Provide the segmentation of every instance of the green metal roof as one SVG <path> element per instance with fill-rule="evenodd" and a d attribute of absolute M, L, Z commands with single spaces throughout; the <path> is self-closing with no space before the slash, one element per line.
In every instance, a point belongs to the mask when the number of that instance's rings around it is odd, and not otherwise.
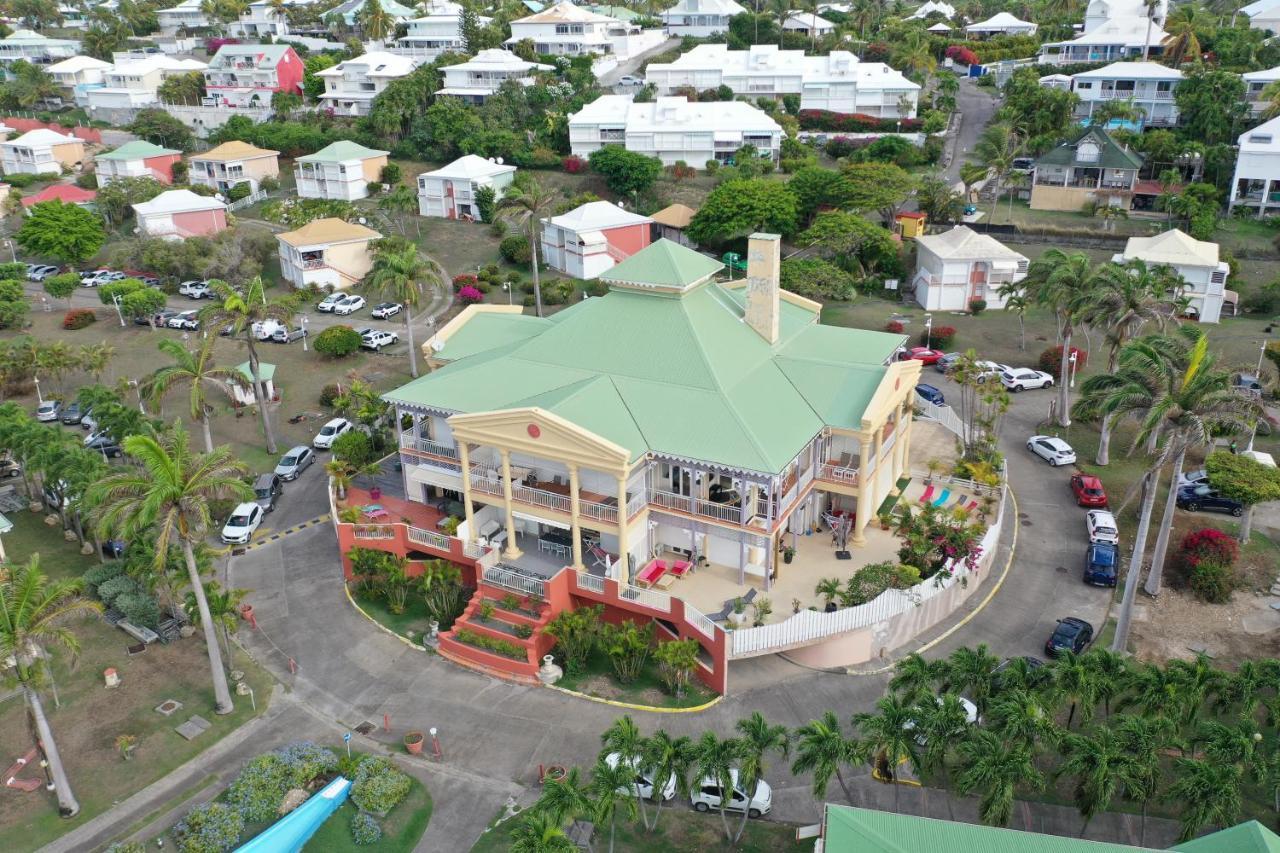
<path fill-rule="evenodd" d="M 827 804 L 825 815 L 825 850 L 829 853 L 920 853 L 924 851 L 980 851 L 984 853 L 1135 853 L 1154 849 L 1035 833 Z"/>
<path fill-rule="evenodd" d="M 1061 143 L 1036 161 L 1037 166 L 1044 165 L 1097 167 L 1111 169 L 1125 169 L 1136 170 L 1143 165 L 1143 157 L 1136 152 L 1123 147 L 1116 143 L 1109 133 L 1099 126 L 1088 126 L 1079 132 L 1074 138 Z M 1091 139 L 1099 146 L 1100 155 L 1098 160 L 1081 163 L 1076 160 L 1076 152 L 1078 145 L 1087 139 Z"/>
<path fill-rule="evenodd" d="M 357 143 L 346 140 L 339 140 L 312 154 L 297 158 L 296 162 L 312 162 L 339 163 L 359 159 L 364 159 L 386 155 L 388 151 L 381 151 L 367 148 Z"/>
<path fill-rule="evenodd" d="M 650 451 L 752 471 L 779 473 L 824 425 L 856 428 L 885 371 L 884 362 L 901 343 L 902 336 L 834 327 L 811 339 L 818 317 L 806 307 L 781 301 L 780 342 L 771 346 L 744 322 L 743 291 L 708 282 L 675 295 L 621 287 L 602 297 L 582 301 L 548 319 L 478 313 L 453 335 L 437 355 L 448 364 L 386 395 L 393 402 L 466 413 L 539 406 L 628 449 L 633 460 Z M 646 254 L 660 255 L 653 265 L 662 268 L 674 253 L 659 244 L 635 254 L 633 269 L 649 264 Z M 679 287 L 684 260 L 670 268 Z"/>
<path fill-rule="evenodd" d="M 623 260 L 600 276 L 610 284 L 644 287 L 677 287 L 684 289 L 708 278 L 723 269 L 723 264 L 707 256 L 667 239 L 661 238 L 646 249 Z"/>
<path fill-rule="evenodd" d="M 181 154 L 177 149 L 168 149 L 144 140 L 135 140 L 126 143 L 110 152 L 98 155 L 96 159 L 115 160 L 135 160 L 167 155 Z"/>
<path fill-rule="evenodd" d="M 261 381 L 268 382 L 272 381 L 275 373 L 276 366 L 273 364 L 259 361 L 259 377 Z M 251 382 L 253 377 L 250 362 L 246 361 L 236 366 L 235 369 Z"/>
<path fill-rule="evenodd" d="M 1182 853 L 1280 853 L 1280 837 L 1257 821 L 1249 821 L 1176 846 L 1171 849 Z"/>

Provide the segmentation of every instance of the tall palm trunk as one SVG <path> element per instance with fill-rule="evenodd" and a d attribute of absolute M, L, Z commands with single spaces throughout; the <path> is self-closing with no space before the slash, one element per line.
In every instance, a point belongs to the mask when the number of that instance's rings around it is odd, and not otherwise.
<path fill-rule="evenodd" d="M 1185 448 L 1179 450 L 1175 457 L 1169 491 L 1153 554 L 1151 568 L 1144 589 L 1148 595 L 1157 596 L 1161 592 L 1162 582 L 1162 574 L 1173 525 L 1176 508 L 1177 484 L 1182 473 L 1185 457 Z"/>
<path fill-rule="evenodd" d="M 247 328 L 246 332 L 254 397 L 259 410 L 265 436 L 267 451 L 273 454 L 277 452 L 277 448 L 267 409 L 268 401 L 263 390 L 260 374 L 260 363 L 253 340 L 252 328 Z"/>
<path fill-rule="evenodd" d="M 206 451 L 208 453 L 214 453 L 214 447 L 211 435 L 210 422 L 207 409 L 202 413 L 201 422 L 203 435 Z"/>
<path fill-rule="evenodd" d="M 414 340 L 412 315 L 410 308 L 406 306 L 405 314 L 406 330 L 406 336 L 409 348 L 410 361 L 411 365 L 411 376 L 416 379 L 419 374 L 417 360 L 417 352 Z"/>
<path fill-rule="evenodd" d="M 726 805 L 728 800 L 731 795 L 732 788 L 727 789 L 722 789 L 722 794 L 719 808 L 719 812 L 725 833 L 726 840 L 732 839 L 732 833 L 727 820 L 726 809 Z"/>
<path fill-rule="evenodd" d="M 230 714 L 234 708 L 224 669 L 216 633 L 203 585 L 200 578 L 192 543 L 186 539 L 182 539 L 182 548 L 189 575 L 189 580 L 197 605 L 208 653 L 215 696 L 216 714 Z"/>
<path fill-rule="evenodd" d="M 74 795 L 65 769 L 61 761 L 51 728 L 46 717 L 42 703 L 36 690 L 29 684 L 23 683 L 22 689 L 54 786 L 59 806 L 59 813 L 64 817 L 72 817 L 79 813 L 80 805 Z"/>
<path fill-rule="evenodd" d="M 1069 427 L 1071 423 L 1069 410 L 1070 370 L 1070 360 L 1072 333 L 1072 328 L 1069 322 L 1064 325 L 1063 336 L 1063 347 L 1059 373 L 1058 404 L 1058 424 L 1062 427 Z"/>
<path fill-rule="evenodd" d="M 1100 441 L 1096 457 L 1096 464 L 1100 466 L 1105 466 L 1109 464 L 1109 446 L 1112 431 L 1113 415 L 1109 414 L 1104 414 L 1102 418 Z"/>
<path fill-rule="evenodd" d="M 536 217 L 530 216 L 530 238 L 531 262 L 534 290 L 536 316 L 543 317 L 543 312 L 540 285 Z"/>
<path fill-rule="evenodd" d="M 1111 651 L 1123 654 L 1127 653 L 1127 643 L 1136 591 L 1141 579 L 1143 559 L 1159 478 L 1159 467 L 1154 467 L 1146 472 L 1143 479 L 1143 496 L 1138 528 L 1134 539 L 1133 552 L 1126 578 L 1124 592 L 1116 630 L 1111 647 Z"/>
<path fill-rule="evenodd" d="M 750 813 L 751 804 L 758 792 L 759 784 L 758 778 L 753 785 L 748 798 L 747 806 L 744 810 L 738 827 L 736 832 L 732 838 L 732 844 L 737 845 L 745 831 L 745 827 Z"/>
<path fill-rule="evenodd" d="M 851 805 L 853 804 L 851 792 L 845 780 L 841 771 L 838 768 L 835 773 L 838 782 L 844 794 L 847 803 Z"/>

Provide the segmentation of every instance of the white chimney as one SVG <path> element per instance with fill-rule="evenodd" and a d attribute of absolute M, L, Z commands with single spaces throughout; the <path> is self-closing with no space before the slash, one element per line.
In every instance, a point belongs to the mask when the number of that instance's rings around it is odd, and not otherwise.
<path fill-rule="evenodd" d="M 776 344 L 779 338 L 780 292 L 780 235 L 756 233 L 749 236 L 747 272 L 746 322 L 770 344 Z"/>

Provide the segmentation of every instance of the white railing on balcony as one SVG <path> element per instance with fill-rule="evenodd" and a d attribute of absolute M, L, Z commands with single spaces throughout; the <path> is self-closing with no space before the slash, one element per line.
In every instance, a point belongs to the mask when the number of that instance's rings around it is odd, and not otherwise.
<path fill-rule="evenodd" d="M 500 566 L 491 566 L 485 568 L 482 574 L 482 579 L 484 583 L 497 586 L 527 595 L 545 597 L 546 588 L 544 580 L 517 573 Z"/>
<path fill-rule="evenodd" d="M 470 484 L 472 490 L 496 496 L 502 496 L 504 492 L 501 481 L 482 476 L 478 477 L 473 470 Z"/>
<path fill-rule="evenodd" d="M 686 601 L 684 605 L 684 612 L 687 621 L 701 633 L 708 638 L 714 638 L 716 631 L 720 630 L 710 618 Z"/>
<path fill-rule="evenodd" d="M 953 433 L 963 441 L 965 439 L 966 431 L 962 420 L 950 406 L 938 406 L 916 394 L 914 405 L 922 417 L 936 421 Z"/>
<path fill-rule="evenodd" d="M 476 542 L 463 542 L 463 552 L 464 556 L 474 559 L 479 559 L 485 555 L 488 549 L 484 546 Z"/>
<path fill-rule="evenodd" d="M 565 495 L 512 483 L 512 496 L 513 500 L 565 513 L 570 513 L 570 498 Z"/>
<path fill-rule="evenodd" d="M 619 594 L 622 598 L 653 609 L 669 613 L 671 608 L 671 597 L 667 594 L 652 590 L 644 589 L 627 584 L 619 583 Z"/>
<path fill-rule="evenodd" d="M 445 551 L 451 551 L 451 537 L 421 528 L 410 526 L 408 530 L 408 539 L 413 542 L 430 546 Z"/>
<path fill-rule="evenodd" d="M 741 508 L 711 502 L 700 499 L 659 490 L 653 492 L 651 502 L 661 507 L 692 515 L 698 515 L 733 523 L 741 522 Z"/>
<path fill-rule="evenodd" d="M 843 467 L 827 463 L 823 463 L 819 469 L 819 479 L 826 481 L 846 484 L 851 485 L 856 485 L 858 481 L 858 469 Z"/>
<path fill-rule="evenodd" d="M 627 504 L 627 517 L 630 518 L 642 510 L 648 504 L 648 497 L 645 492 L 639 491 L 632 495 Z"/>
<path fill-rule="evenodd" d="M 424 438 L 416 437 L 410 434 L 403 434 L 401 438 L 401 446 L 407 448 L 452 459 L 458 459 L 458 452 L 456 446 L 443 444 Z"/>
<path fill-rule="evenodd" d="M 604 578 L 584 572 L 578 572 L 575 578 L 575 582 L 579 588 L 590 590 L 600 594 L 604 594 Z"/>
<path fill-rule="evenodd" d="M 579 500 L 579 511 L 582 516 L 598 520 L 613 522 L 617 522 L 617 512 L 616 507 L 596 502 Z"/>
<path fill-rule="evenodd" d="M 882 443 L 881 454 L 881 458 L 888 456 L 889 452 L 896 443 L 899 430 L 895 429 Z"/>

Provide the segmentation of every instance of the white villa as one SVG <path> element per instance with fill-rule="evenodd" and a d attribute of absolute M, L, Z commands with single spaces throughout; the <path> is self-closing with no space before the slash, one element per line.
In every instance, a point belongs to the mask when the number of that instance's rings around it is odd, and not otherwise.
<path fill-rule="evenodd" d="M 541 254 L 547 266 L 579 279 L 594 279 L 650 244 L 653 220 L 606 201 L 595 201 L 580 206 L 564 214 L 542 220 Z"/>
<path fill-rule="evenodd" d="M 986 234 L 979 234 L 963 224 L 945 232 L 917 237 L 917 268 L 913 280 L 914 300 L 928 311 L 967 311 L 972 300 L 984 300 L 988 308 L 999 309 L 1005 307 L 1005 298 L 999 294 L 999 287 L 1020 281 L 1027 275 L 1029 259 Z"/>
<path fill-rule="evenodd" d="M 805 12 L 801 13 L 797 12 L 789 16 L 784 23 L 783 29 L 788 32 L 796 32 L 808 37 L 816 35 L 820 39 L 835 32 L 835 25 L 831 22 L 812 13 Z"/>
<path fill-rule="evenodd" d="M 887 118 L 915 118 L 920 86 L 883 63 L 864 63 L 848 51 L 832 51 L 828 56 L 806 56 L 803 50 L 781 50 L 774 45 L 755 45 L 746 50 L 731 50 L 725 44 L 702 44 L 670 63 L 651 63 L 646 70 L 646 82 L 654 84 L 660 94 L 670 94 L 675 88 L 690 87 L 700 91 L 726 85 L 736 94 L 757 97 L 780 97 L 787 94 L 801 95 L 801 108 L 863 114 Z"/>
<path fill-rule="evenodd" d="M 552 70 L 552 66 L 526 61 L 508 51 L 499 49 L 487 49 L 481 51 L 465 63 L 444 67 L 444 87 L 435 94 L 457 97 L 468 103 L 479 104 L 510 80 L 524 86 L 528 86 L 534 83 L 533 73 Z"/>
<path fill-rule="evenodd" d="M 1248 72 L 1241 75 L 1246 85 L 1246 92 L 1245 99 L 1251 115 L 1256 118 L 1263 110 L 1265 106 L 1262 100 L 1262 95 L 1265 89 L 1272 83 L 1280 81 L 1280 65 L 1270 69 Z"/>
<path fill-rule="evenodd" d="M 370 149 L 349 140 L 340 140 L 318 151 L 295 160 L 295 172 L 297 191 L 300 198 L 320 198 L 352 201 L 368 197 L 368 183 L 380 181 L 382 168 L 387 165 L 388 152 Z"/>
<path fill-rule="evenodd" d="M 0 158 L 4 174 L 61 174 L 64 167 L 72 168 L 84 162 L 85 155 L 84 142 L 75 136 L 62 134 L 47 128 L 36 128 L 8 141 L 0 142 Z"/>
<path fill-rule="evenodd" d="M 205 63 L 192 59 L 180 59 L 164 55 L 153 55 L 145 59 L 117 63 L 104 72 L 102 86 L 88 89 L 86 97 L 90 109 L 121 107 L 139 107 L 158 103 L 158 88 L 167 77 L 197 71 L 204 72 L 208 67 Z"/>
<path fill-rule="evenodd" d="M 463 6 L 449 0 L 432 0 L 424 16 L 407 21 L 407 34 L 397 40 L 392 52 L 424 62 L 430 62 L 446 51 L 465 51 L 461 30 Z M 482 26 L 492 22 L 490 18 L 477 16 L 476 21 Z"/>
<path fill-rule="evenodd" d="M 21 59 L 37 65 L 46 65 L 76 56 L 80 53 L 80 42 L 75 40 L 51 38 L 28 29 L 18 29 L 0 40 L 0 63 L 8 62 Z"/>
<path fill-rule="evenodd" d="M 543 55 L 572 56 L 594 55 L 601 58 L 594 64 L 597 74 L 614 68 L 617 62 L 637 55 L 662 43 L 667 35 L 661 30 L 644 30 L 635 25 L 578 7 L 566 0 L 547 7 L 537 13 L 510 23 L 511 37 L 505 42 L 509 48 L 524 40 L 532 41 L 536 52 Z"/>
<path fill-rule="evenodd" d="M 1038 28 L 1036 23 L 1021 20 L 1007 12 L 1001 12 L 986 20 L 966 26 L 965 30 L 968 35 L 982 37 L 987 37 L 995 35 L 1034 35 Z"/>
<path fill-rule="evenodd" d="M 1043 64 L 1065 65 L 1079 63 L 1110 62 L 1141 59 L 1145 44 L 1148 48 L 1148 58 L 1157 57 L 1163 53 L 1163 46 L 1168 36 L 1158 23 L 1150 22 L 1143 16 L 1107 19 L 1096 27 L 1071 40 L 1056 42 L 1047 42 L 1042 45 L 1038 61 Z"/>
<path fill-rule="evenodd" d="M 208 28 L 211 24 L 202 9 L 203 4 L 202 0 L 183 0 L 172 8 L 158 10 L 156 14 L 160 25 L 161 35 L 170 36 L 176 35 L 180 30 L 192 30 Z"/>
<path fill-rule="evenodd" d="M 729 28 L 729 20 L 736 15 L 745 13 L 747 10 L 733 0 L 678 0 L 677 4 L 660 13 L 666 31 L 673 36 L 682 36 L 705 37 L 727 32 Z"/>
<path fill-rule="evenodd" d="M 1135 122 L 1140 126 L 1171 126 L 1177 124 L 1179 115 L 1175 97 L 1177 86 L 1184 76 L 1180 70 L 1154 62 L 1138 62 L 1115 62 L 1104 67 L 1072 75 L 1072 87 L 1080 99 L 1075 109 L 1075 117 L 1088 120 L 1103 103 L 1116 100 L 1130 102 L 1142 111 L 1142 117 Z"/>
<path fill-rule="evenodd" d="M 228 28 L 229 35 L 252 39 L 261 39 L 265 37 L 276 39 L 289 34 L 288 18 L 268 0 L 257 0 L 248 5 L 240 14 L 237 21 L 231 23 Z"/>
<path fill-rule="evenodd" d="M 57 85 L 70 93 L 79 105 L 87 104 L 87 90 L 104 85 L 105 72 L 112 67 L 110 63 L 87 56 L 73 56 L 45 68 Z"/>
<path fill-rule="evenodd" d="M 1248 18 L 1250 28 L 1273 33 L 1280 32 L 1280 0 L 1258 0 L 1258 1 L 1240 8 L 1239 12 Z"/>
<path fill-rule="evenodd" d="M 1240 206 L 1256 209 L 1259 218 L 1280 213 L 1280 117 L 1276 117 L 1238 136 L 1238 149 L 1237 160 L 1228 203 L 1229 212 Z"/>
<path fill-rule="evenodd" d="M 372 101 L 393 81 L 404 77 L 411 73 L 417 65 L 416 60 L 406 56 L 384 52 L 371 52 L 353 59 L 346 60 L 333 67 L 317 72 L 316 76 L 324 79 L 325 89 L 319 100 L 320 108 L 332 110 L 335 115 L 350 116 L 363 116 L 369 113 Z"/>
<path fill-rule="evenodd" d="M 1186 313 L 1205 323 L 1219 323 L 1223 305 L 1225 282 L 1229 273 L 1229 264 L 1219 260 L 1219 246 L 1215 243 L 1196 240 L 1180 230 L 1174 229 L 1152 237 L 1132 237 L 1127 241 L 1125 251 L 1112 257 L 1114 262 L 1121 263 L 1136 259 L 1142 260 L 1149 266 L 1168 266 L 1181 276 L 1187 286 L 1182 294 L 1191 300 Z"/>
<path fill-rule="evenodd" d="M 490 187 L 495 191 L 494 201 L 499 200 L 513 180 L 517 170 L 514 166 L 472 155 L 466 155 L 437 170 L 420 174 L 417 181 L 420 215 L 424 216 L 483 221 L 475 199 L 476 191 L 483 187 Z"/>
<path fill-rule="evenodd" d="M 922 20 L 933 14 L 940 14 L 949 19 L 956 17 L 957 13 L 955 7 L 948 3 L 944 2 L 935 2 L 935 0 L 928 0 L 917 8 L 913 14 L 907 17 L 910 20 Z"/>
<path fill-rule="evenodd" d="M 711 160 L 725 161 L 746 143 L 755 146 L 761 155 L 777 160 L 783 133 L 781 126 L 763 111 L 742 101 L 689 103 L 685 97 L 667 96 L 647 103 L 635 103 L 632 95 L 604 95 L 569 118 L 569 131 L 572 153 L 584 157 L 606 145 L 621 144 L 628 150 L 656 157 L 669 166 L 681 161 L 698 169 Z"/>

